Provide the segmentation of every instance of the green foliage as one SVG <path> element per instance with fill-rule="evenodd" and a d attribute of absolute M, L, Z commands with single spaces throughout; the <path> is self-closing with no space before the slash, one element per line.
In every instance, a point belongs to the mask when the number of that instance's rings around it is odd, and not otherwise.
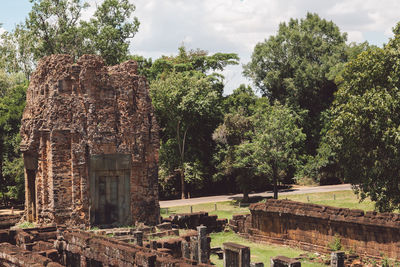
<path fill-rule="evenodd" d="M 214 161 L 216 165 L 217 171 L 214 175 L 214 180 L 220 180 L 225 179 L 228 183 L 232 180 L 235 181 L 244 194 L 244 201 L 248 202 L 248 194 L 251 189 L 257 188 L 259 178 L 253 169 L 241 167 L 237 165 L 241 160 L 237 151 L 239 147 L 243 142 L 251 140 L 250 136 L 252 132 L 253 126 L 250 116 L 255 111 L 253 111 L 257 98 L 251 88 L 242 85 L 224 100 L 225 107 L 228 111 L 224 116 L 224 121 L 215 129 L 212 137 L 217 144 L 217 149 L 214 155 Z"/>
<path fill-rule="evenodd" d="M 208 52 L 200 49 L 187 51 L 185 47 L 183 46 L 178 48 L 178 56 L 163 56 L 152 63 L 152 59 L 147 59 L 141 56 L 131 56 L 131 58 L 138 61 L 138 72 L 146 76 L 147 79 L 151 82 L 157 79 L 163 79 L 170 73 L 178 72 L 195 71 L 205 74 L 214 71 L 221 71 L 228 65 L 237 65 L 239 60 L 238 55 L 233 53 L 216 53 L 212 55 L 208 55 Z M 217 79 L 221 79 L 223 77 L 215 73 L 211 74 Z"/>
<path fill-rule="evenodd" d="M 140 24 L 136 17 L 131 18 L 132 13 L 135 11 L 135 6 L 127 0 L 105 0 L 97 9 L 89 23 L 82 22 L 82 30 L 84 37 L 84 45 L 86 46 L 86 50 L 89 51 L 100 54 L 108 65 L 114 65 L 126 60 L 129 52 L 129 39 L 133 38 L 137 32 Z"/>
<path fill-rule="evenodd" d="M 333 22 L 322 19 L 316 14 L 308 13 L 305 19 L 292 19 L 287 23 L 280 23 L 277 35 L 271 37 L 263 42 L 256 45 L 250 62 L 244 66 L 244 74 L 253 80 L 260 92 L 272 101 L 277 100 L 281 103 L 286 104 L 297 110 L 305 110 L 303 124 L 304 130 L 307 136 L 306 147 L 308 154 L 313 155 L 318 145 L 321 126 L 319 117 L 321 112 L 329 107 L 333 99 L 333 94 L 337 89 L 334 79 L 336 73 L 340 72 L 338 64 L 346 62 L 346 34 L 342 34 L 339 29 Z"/>
<path fill-rule="evenodd" d="M 34 223 L 26 221 L 23 222 L 17 225 L 19 228 L 24 229 L 37 227 L 36 226 Z"/>
<path fill-rule="evenodd" d="M 32 63 L 44 56 L 55 54 L 69 54 L 76 58 L 86 53 L 92 53 L 101 55 L 107 64 L 111 65 L 119 63 L 128 58 L 129 39 L 133 38 L 138 29 L 139 25 L 137 18 L 131 16 L 135 9 L 134 5 L 130 4 L 128 0 L 106 0 L 98 7 L 90 21 L 81 21 L 82 12 L 90 5 L 82 0 L 61 0 L 57 1 L 47 0 L 30 0 L 33 4 L 32 9 L 28 15 L 24 24 L 18 25 L 12 35 L 12 40 L 17 42 L 17 46 L 13 48 L 15 54 L 18 61 L 22 61 L 25 56 L 31 61 L 25 62 L 21 67 L 32 69 Z"/>
<path fill-rule="evenodd" d="M 287 106 L 275 102 L 274 105 L 270 105 L 266 98 L 261 98 L 258 102 L 256 111 L 252 118 L 254 132 L 251 133 L 251 140 L 242 142 L 239 146 L 236 152 L 238 161 L 234 166 L 253 170 L 260 175 L 265 177 L 274 184 L 274 197 L 277 198 L 277 183 L 280 177 L 282 177 L 281 173 L 286 171 L 291 167 L 297 168 L 300 162 L 300 157 L 305 136 L 301 129 L 298 125 L 301 123 L 300 116 Z"/>
<path fill-rule="evenodd" d="M 11 75 L 4 72 L 0 72 L 0 192 L 3 198 L 4 205 L 9 199 L 23 200 L 23 184 L 24 178 L 23 167 L 23 163 L 19 149 L 20 138 L 19 133 L 20 123 L 25 103 L 25 96 L 27 85 L 27 83 L 22 74 L 17 74 Z"/>
<path fill-rule="evenodd" d="M 151 96 L 158 120 L 163 130 L 162 135 L 160 157 L 160 163 L 161 167 L 171 173 L 178 169 L 181 179 L 182 189 L 182 198 L 185 194 L 184 185 L 185 182 L 193 182 L 193 179 L 198 180 L 201 173 L 201 163 L 196 156 L 196 142 L 205 138 L 202 135 L 207 128 L 211 128 L 216 117 L 220 116 L 220 104 L 222 97 L 222 93 L 218 87 L 214 86 L 214 81 L 209 77 L 202 73 L 195 71 L 189 71 L 191 72 L 171 73 L 164 79 L 155 80 L 151 85 Z M 199 130 L 199 125 L 202 125 L 203 129 Z"/>
<path fill-rule="evenodd" d="M 400 140 L 400 79 L 398 74 L 400 67 L 400 36 L 396 35 L 384 48 L 372 48 L 362 53 L 355 59 L 347 64 L 342 74 L 343 81 L 337 94 L 332 109 L 331 127 L 327 132 L 326 141 L 337 161 L 346 182 L 352 183 L 362 199 L 368 196 L 376 203 L 376 208 L 382 211 L 390 211 L 399 207 L 400 203 L 399 173 L 400 169 L 400 155 L 398 151 Z"/>
<path fill-rule="evenodd" d="M 32 9 L 29 13 L 24 25 L 24 29 L 27 33 L 30 39 L 30 48 L 36 61 L 37 60 L 44 56 L 54 54 L 70 54 L 76 57 L 84 53 L 81 51 L 84 37 L 83 37 L 78 25 L 81 14 L 84 8 L 88 7 L 88 4 L 83 4 L 81 0 L 62 0 L 58 1 L 46 0 L 29 0 L 33 4 Z"/>
<path fill-rule="evenodd" d="M 335 233 L 334 238 L 328 245 L 328 247 L 334 251 L 338 251 L 342 249 L 341 239 L 339 235 Z"/>
<path fill-rule="evenodd" d="M 140 59 L 139 66 L 139 72 L 146 75 L 151 83 L 151 96 L 159 124 L 161 128 L 160 167 L 161 188 L 175 191 L 173 183 L 175 177 L 180 176 L 181 196 L 185 198 L 185 182 L 195 187 L 200 187 L 205 184 L 205 177 L 209 175 L 211 154 L 214 148 L 211 138 L 212 132 L 220 121 L 222 114 L 223 89 L 222 76 L 210 71 L 219 70 L 229 64 L 237 64 L 238 58 L 236 54 L 225 54 L 219 53 L 209 56 L 206 51 L 198 50 L 187 52 L 184 47 L 180 47 L 178 56 L 164 56 L 154 62 L 134 55 L 134 58 Z"/>

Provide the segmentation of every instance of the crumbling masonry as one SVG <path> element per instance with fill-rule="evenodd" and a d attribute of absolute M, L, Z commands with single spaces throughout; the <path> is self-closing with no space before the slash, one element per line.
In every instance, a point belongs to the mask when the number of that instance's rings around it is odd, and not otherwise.
<path fill-rule="evenodd" d="M 25 168 L 25 187 L 26 191 L 25 218 L 30 221 L 83 226 L 106 224 L 128 225 L 137 222 L 152 224 L 159 223 L 159 208 L 157 182 L 157 168 L 159 143 L 158 128 L 153 112 L 146 79 L 137 75 L 137 64 L 133 61 L 128 61 L 119 65 L 107 67 L 99 56 L 84 55 L 75 64 L 69 55 L 54 55 L 42 59 L 31 79 L 27 94 L 27 102 L 22 121 L 21 132 L 21 149 L 23 153 Z"/>

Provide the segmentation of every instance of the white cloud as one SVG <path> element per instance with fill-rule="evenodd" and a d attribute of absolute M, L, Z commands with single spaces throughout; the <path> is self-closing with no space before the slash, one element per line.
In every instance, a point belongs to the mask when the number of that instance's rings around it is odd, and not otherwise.
<path fill-rule="evenodd" d="M 367 40 L 371 43 L 380 45 L 391 36 L 391 28 L 399 21 L 398 12 L 400 5 L 400 1 L 394 0 L 382 0 L 378 3 L 374 0 L 343 0 L 331 1 L 309 0 L 290 0 L 284 1 L 272 0 L 137 0 L 132 2 L 136 5 L 135 14 L 141 23 L 138 33 L 132 41 L 132 52 L 149 57 L 157 58 L 163 54 L 169 55 L 177 53 L 177 48 L 183 43 L 189 48 L 200 48 L 211 52 L 234 52 L 239 54 L 242 64 L 249 61 L 253 49 L 256 44 L 275 34 L 280 22 L 287 21 L 291 18 L 303 18 L 307 12 L 314 12 L 338 25 L 343 32 L 348 32 L 348 41 L 361 42 Z M 227 86 L 226 92 L 230 92 L 241 83 L 249 83 L 241 74 L 241 66 L 232 66 L 225 71 Z"/>
<path fill-rule="evenodd" d="M 1 26 L 0 29 L 0 35 L 4 33 L 5 32 L 7 31 L 3 28 Z"/>

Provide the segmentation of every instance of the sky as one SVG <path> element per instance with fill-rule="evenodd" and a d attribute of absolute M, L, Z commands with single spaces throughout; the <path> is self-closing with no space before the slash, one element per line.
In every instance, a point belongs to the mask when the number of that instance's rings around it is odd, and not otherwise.
<path fill-rule="evenodd" d="M 341 31 L 348 33 L 348 42 L 360 42 L 367 41 L 371 44 L 382 46 L 392 35 L 392 29 L 400 19 L 400 1 L 394 0 L 259 0 L 130 0 L 136 7 L 134 14 L 140 21 L 139 31 L 132 40 L 130 49 L 132 54 L 136 54 L 156 59 L 163 55 L 176 55 L 179 46 L 184 45 L 189 49 L 195 49 L 199 48 L 214 53 L 218 52 L 231 53 L 237 53 L 240 58 L 240 65 L 228 67 L 223 73 L 225 77 L 225 94 L 229 94 L 242 83 L 252 85 L 251 81 L 242 76 L 242 65 L 249 62 L 255 45 L 276 34 L 280 22 L 286 22 L 291 18 L 304 18 L 307 12 L 317 13 L 324 19 L 331 20 L 338 25 Z M 0 17 L 1 31 L 13 29 L 17 23 L 22 22 L 30 11 L 31 5 L 28 0 L 1 0 Z M 93 13 L 97 5 L 101 4 L 102 0 L 88 0 L 91 6 L 84 14 L 84 18 L 89 18 Z"/>

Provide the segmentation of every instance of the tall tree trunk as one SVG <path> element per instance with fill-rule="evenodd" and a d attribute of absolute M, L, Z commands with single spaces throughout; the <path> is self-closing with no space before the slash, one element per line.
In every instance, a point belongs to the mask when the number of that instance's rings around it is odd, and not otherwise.
<path fill-rule="evenodd" d="M 278 199 L 278 186 L 277 188 L 278 173 L 276 168 L 274 164 L 272 168 L 273 174 L 273 185 L 274 197 L 272 198 L 277 199 Z"/>
<path fill-rule="evenodd" d="M 185 184 L 184 165 L 185 145 L 188 128 L 185 129 L 182 140 L 181 141 L 180 132 L 180 121 L 178 121 L 176 131 L 177 135 L 177 139 L 178 143 L 179 153 L 181 164 L 180 172 L 181 182 L 181 199 L 185 199 Z"/>
<path fill-rule="evenodd" d="M 6 206 L 6 198 L 5 194 L 6 182 L 4 179 L 3 174 L 3 169 L 2 171 L 3 165 L 3 150 L 4 146 L 3 145 L 3 141 L 1 137 L 0 140 L 0 192 L 2 195 L 2 197 L 3 205 Z"/>
<path fill-rule="evenodd" d="M 183 166 L 180 170 L 181 186 L 181 199 L 185 199 L 186 198 L 185 195 L 185 182 L 184 171 Z"/>
<path fill-rule="evenodd" d="M 249 201 L 249 191 L 246 189 L 244 189 L 243 192 L 243 201 L 242 199 L 243 203 L 248 203 Z"/>

